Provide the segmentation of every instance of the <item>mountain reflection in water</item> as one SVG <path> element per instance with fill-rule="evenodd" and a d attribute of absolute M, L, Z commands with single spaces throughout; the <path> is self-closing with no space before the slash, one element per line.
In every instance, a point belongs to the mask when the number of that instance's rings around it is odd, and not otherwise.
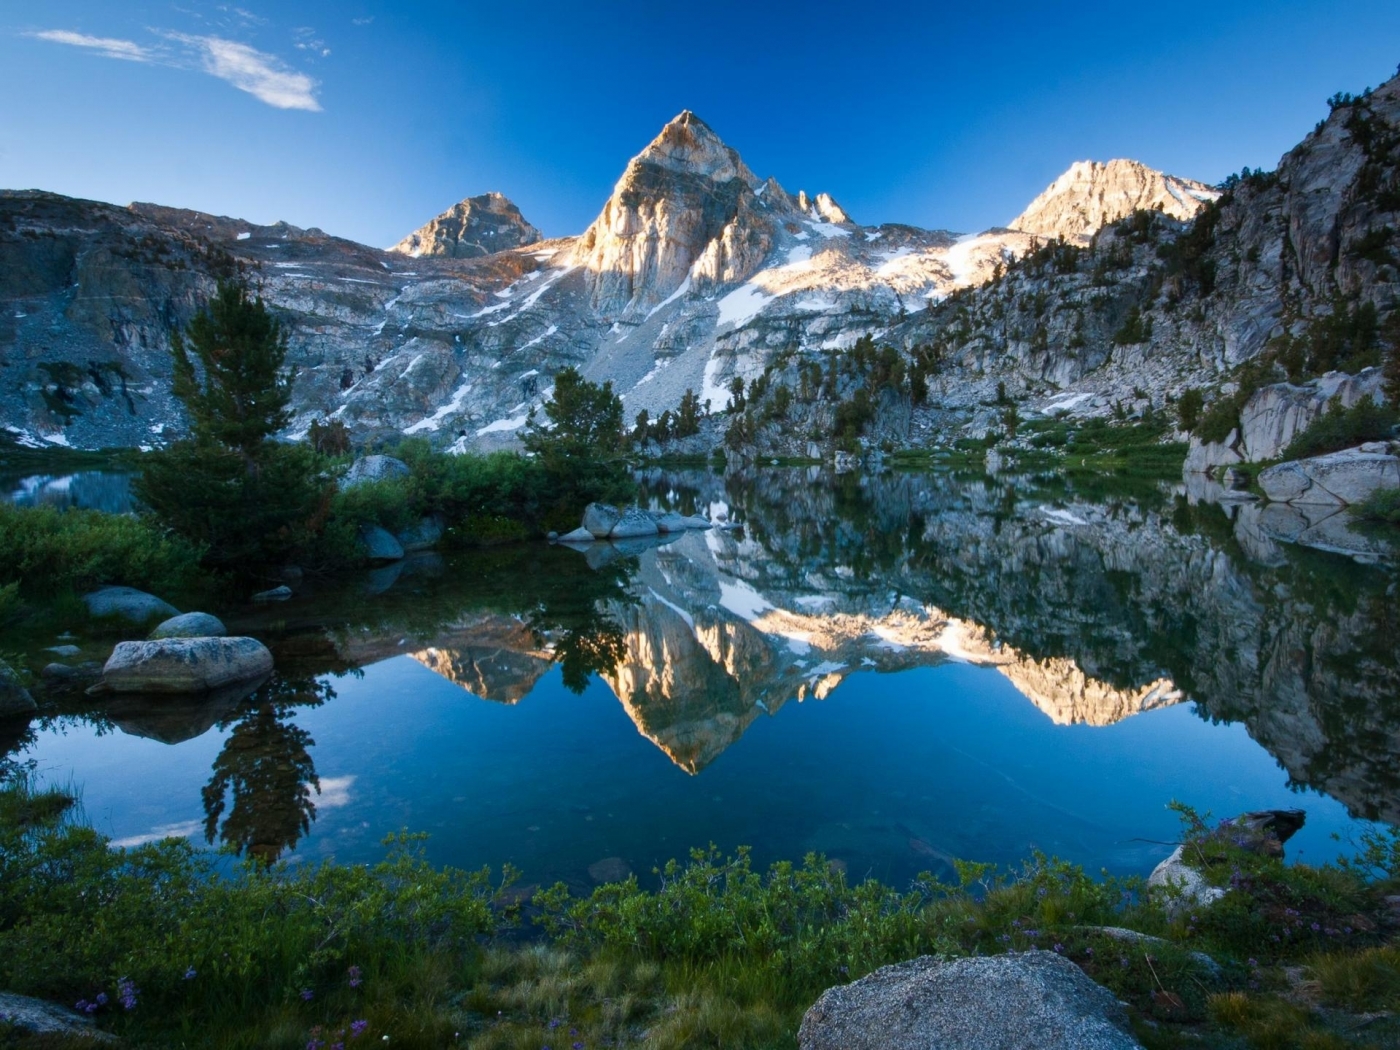
<path fill-rule="evenodd" d="M 287 605 L 229 617 L 230 629 L 264 639 L 274 652 L 279 676 L 250 697 L 219 708 L 115 705 L 91 718 L 171 744 L 218 727 L 223 742 L 202 792 L 205 837 L 270 860 L 291 849 L 312 826 L 325 788 L 313 765 L 314 741 L 295 721 L 318 706 L 336 711 L 330 678 L 403 655 L 482 700 L 517 705 L 558 665 L 565 688 L 580 693 L 601 679 L 641 734 L 682 770 L 700 777 L 759 720 L 794 700 L 825 699 L 853 674 L 891 675 L 954 662 L 993 668 L 1055 724 L 1100 727 L 1190 700 L 1202 718 L 1240 723 L 1286 769 L 1291 785 L 1331 794 L 1354 816 L 1400 823 L 1400 637 L 1395 569 L 1279 545 L 1217 505 L 1193 502 L 1171 486 L 1138 485 L 1131 491 L 1078 491 L 1064 480 L 1002 479 L 946 473 L 833 477 L 816 470 L 776 469 L 724 478 L 704 472 L 644 475 L 646 498 L 659 509 L 731 511 L 740 527 L 583 551 L 533 544 L 409 560 L 393 571 L 318 592 L 310 588 Z M 896 832 L 926 864 L 939 850 L 900 824 Z"/>

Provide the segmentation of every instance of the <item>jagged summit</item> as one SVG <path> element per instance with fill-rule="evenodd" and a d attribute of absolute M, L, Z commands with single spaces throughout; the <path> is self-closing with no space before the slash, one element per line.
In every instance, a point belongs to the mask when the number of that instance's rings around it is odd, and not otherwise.
<path fill-rule="evenodd" d="M 756 189 L 760 182 L 744 164 L 737 151 L 725 143 L 704 121 L 689 110 L 684 110 L 663 127 L 657 136 L 629 163 L 628 172 L 637 167 L 654 166 L 672 171 L 702 176 L 718 183 L 740 178 L 751 189 Z"/>
<path fill-rule="evenodd" d="M 394 245 L 389 250 L 414 257 L 435 256 L 454 258 L 474 258 L 538 242 L 541 238 L 539 231 L 527 222 L 515 204 L 497 191 L 464 199 Z"/>
<path fill-rule="evenodd" d="M 1008 224 L 1011 229 L 1050 237 L 1063 236 L 1070 240 L 1085 240 L 1102 228 L 1139 210 L 1155 210 L 1181 220 L 1191 219 L 1209 202 L 1220 196 L 1218 191 L 1200 182 L 1166 174 L 1134 160 L 1116 159 L 1107 162 L 1081 161 L 1075 163 L 1043 192 L 1018 216 Z"/>

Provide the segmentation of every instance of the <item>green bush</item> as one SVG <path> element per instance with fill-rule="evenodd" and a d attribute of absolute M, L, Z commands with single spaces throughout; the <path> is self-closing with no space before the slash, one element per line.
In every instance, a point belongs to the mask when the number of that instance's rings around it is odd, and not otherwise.
<path fill-rule="evenodd" d="M 1380 489 L 1375 492 L 1362 503 L 1351 507 L 1352 514 L 1364 520 L 1375 521 L 1400 526 L 1400 489 Z"/>
<path fill-rule="evenodd" d="M 82 591 L 103 584 L 121 584 L 162 593 L 178 593 L 204 581 L 200 568 L 201 549 L 183 539 L 170 535 L 147 519 L 88 510 L 59 510 L 48 507 L 18 507 L 0 502 L 0 584 L 18 586 L 4 602 L 13 612 L 18 596 L 49 597 L 69 590 Z"/>
<path fill-rule="evenodd" d="M 1203 393 L 1198 388 L 1190 388 L 1183 392 L 1177 404 L 1178 418 L 1181 430 L 1187 433 L 1194 431 L 1201 421 L 1201 415 L 1204 405 Z"/>
<path fill-rule="evenodd" d="M 1283 453 L 1283 459 L 1292 460 L 1338 451 L 1371 441 L 1385 440 L 1390 437 L 1398 417 L 1395 409 L 1367 398 L 1348 409 L 1335 402 L 1305 430 L 1296 436 Z"/>

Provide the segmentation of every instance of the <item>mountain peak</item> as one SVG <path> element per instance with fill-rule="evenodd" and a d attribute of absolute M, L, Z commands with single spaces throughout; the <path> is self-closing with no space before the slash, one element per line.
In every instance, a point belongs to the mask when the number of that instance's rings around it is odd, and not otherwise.
<path fill-rule="evenodd" d="M 434 256 L 457 258 L 473 258 L 535 243 L 541 239 L 540 232 L 526 221 L 516 205 L 501 193 L 493 191 L 464 199 L 406 237 L 388 250 L 415 257 Z"/>
<path fill-rule="evenodd" d="M 716 182 L 727 182 L 740 177 L 751 189 L 759 186 L 759 181 L 744 164 L 737 151 L 727 145 L 702 119 L 687 109 L 665 124 L 659 133 L 628 165 L 629 172 L 637 167 L 649 165 L 676 172 L 698 175 Z"/>
<path fill-rule="evenodd" d="M 1219 192 L 1203 183 L 1166 174 L 1132 159 L 1114 159 L 1107 162 L 1076 161 L 1008 225 L 1014 230 L 1051 237 L 1063 236 L 1071 240 L 1086 240 L 1100 229 L 1139 210 L 1156 210 L 1177 219 L 1188 220 L 1195 217 L 1206 204 L 1219 196 Z"/>

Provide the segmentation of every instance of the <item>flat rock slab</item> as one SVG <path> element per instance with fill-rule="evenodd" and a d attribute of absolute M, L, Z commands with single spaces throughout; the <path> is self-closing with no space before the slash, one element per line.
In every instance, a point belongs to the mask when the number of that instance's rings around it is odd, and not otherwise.
<path fill-rule="evenodd" d="M 159 693 L 178 694 L 203 693 L 266 676 L 273 670 L 273 659 L 268 649 L 255 639 L 244 637 L 212 638 L 181 638 L 119 643 L 103 668 L 103 681 L 108 690 L 120 693 Z"/>
<path fill-rule="evenodd" d="M 83 1038 L 99 1044 L 117 1043 L 116 1037 L 97 1028 L 91 1019 L 68 1008 L 39 999 L 0 991 L 0 1018 L 17 1028 L 34 1035 Z"/>
<path fill-rule="evenodd" d="M 927 956 L 881 969 L 854 983 L 828 989 L 805 1014 L 799 1033 L 800 1050 L 1100 1050 L 1142 1050 L 1129 1032 L 1126 1015 L 1114 995 L 1091 980 L 1073 963 L 1052 952 L 1032 951 L 1023 953 L 942 961 Z"/>
<path fill-rule="evenodd" d="M 145 624 L 155 619 L 164 620 L 179 614 L 179 610 L 156 596 L 126 586 L 109 586 L 83 596 L 83 600 L 90 615 L 99 618 L 119 618 L 135 624 Z"/>
<path fill-rule="evenodd" d="M 1280 464 L 1260 472 L 1258 482 L 1268 499 L 1274 502 L 1339 506 L 1361 503 L 1379 489 L 1400 487 L 1400 459 L 1368 445 L 1329 454 Z"/>
<path fill-rule="evenodd" d="M 221 637 L 228 635 L 226 627 L 218 618 L 210 614 L 199 612 L 190 612 L 173 617 L 162 622 L 149 635 L 149 639 L 178 638 Z"/>
<path fill-rule="evenodd" d="M 608 534 L 611 539 L 624 539 L 657 535 L 660 531 L 657 522 L 646 512 L 638 508 L 632 507 L 626 509 Z"/>

